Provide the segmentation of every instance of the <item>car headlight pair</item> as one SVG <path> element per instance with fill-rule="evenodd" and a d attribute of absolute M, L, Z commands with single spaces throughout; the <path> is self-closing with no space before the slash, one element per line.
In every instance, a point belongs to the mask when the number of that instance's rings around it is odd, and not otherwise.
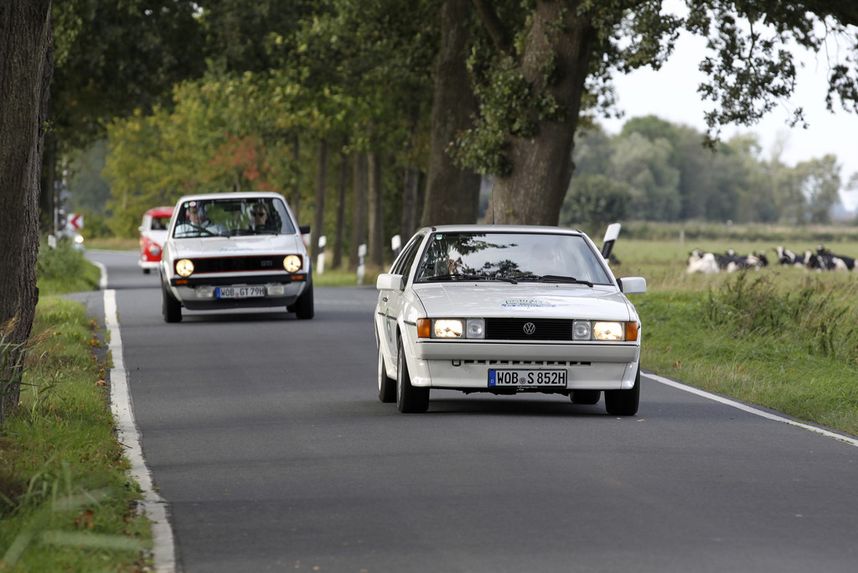
<path fill-rule="evenodd" d="M 436 319 L 422 318 L 417 320 L 418 334 L 419 338 L 457 339 L 458 338 L 481 339 L 485 338 L 485 320 L 480 318 L 462 319 Z"/>
<path fill-rule="evenodd" d="M 455 319 L 450 318 L 436 319 L 422 318 L 417 320 L 417 326 L 418 338 L 451 339 L 485 339 L 485 320 L 481 318 Z M 572 341 L 636 341 L 638 337 L 639 322 L 574 320 L 572 327 Z"/>
<path fill-rule="evenodd" d="M 573 323 L 573 340 L 578 341 L 636 341 L 638 337 L 639 322 L 635 322 L 574 320 Z"/>

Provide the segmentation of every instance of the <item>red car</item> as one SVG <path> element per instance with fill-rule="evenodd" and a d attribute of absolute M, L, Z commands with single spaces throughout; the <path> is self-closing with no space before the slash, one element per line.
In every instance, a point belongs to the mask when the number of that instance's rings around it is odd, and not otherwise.
<path fill-rule="evenodd" d="M 152 269 L 157 269 L 160 263 L 163 245 L 166 240 L 173 208 L 166 206 L 150 209 L 144 213 L 141 226 L 139 227 L 140 235 L 139 241 L 140 253 L 138 264 L 142 269 L 144 274 L 149 274 Z"/>

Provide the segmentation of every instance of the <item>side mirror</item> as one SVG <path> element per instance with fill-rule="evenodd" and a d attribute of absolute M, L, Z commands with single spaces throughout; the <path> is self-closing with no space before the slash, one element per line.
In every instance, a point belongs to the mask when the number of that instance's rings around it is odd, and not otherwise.
<path fill-rule="evenodd" d="M 404 290 L 405 284 L 405 278 L 403 275 L 387 273 L 383 273 L 378 276 L 376 284 L 376 289 L 380 291 L 387 290 Z"/>
<path fill-rule="evenodd" d="M 642 277 L 625 277 L 617 280 L 619 286 L 621 291 L 626 294 L 634 294 L 645 293 L 647 289 L 646 284 L 646 279 Z"/>
<path fill-rule="evenodd" d="M 309 225 L 301 225 L 303 226 L 299 226 L 299 230 L 300 234 L 305 235 L 306 235 L 310 234 L 311 230 L 311 226 Z"/>
<path fill-rule="evenodd" d="M 143 225 L 142 225 L 138 227 L 138 231 L 142 233 L 145 229 Z"/>

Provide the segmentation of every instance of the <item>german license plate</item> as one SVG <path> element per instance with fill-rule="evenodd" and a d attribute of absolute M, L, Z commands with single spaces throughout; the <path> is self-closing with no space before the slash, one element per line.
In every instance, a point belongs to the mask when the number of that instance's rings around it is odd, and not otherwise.
<path fill-rule="evenodd" d="M 537 370 L 527 369 L 489 369 L 488 374 L 488 387 L 566 387 L 567 383 L 567 371 L 564 369 L 541 369 Z"/>
<path fill-rule="evenodd" d="M 262 297 L 266 296 L 266 288 L 262 286 L 248 286 L 246 287 L 219 287 L 214 290 L 215 298 L 220 299 L 232 299 L 243 298 Z"/>

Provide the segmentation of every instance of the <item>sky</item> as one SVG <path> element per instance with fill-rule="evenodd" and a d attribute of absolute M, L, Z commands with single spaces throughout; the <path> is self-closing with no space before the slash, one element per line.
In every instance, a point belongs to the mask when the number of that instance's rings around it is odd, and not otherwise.
<path fill-rule="evenodd" d="M 836 109 L 834 115 L 825 108 L 828 67 L 826 53 L 816 54 L 797 47 L 794 52 L 802 66 L 798 69 L 795 93 L 790 100 L 775 108 L 756 125 L 749 127 L 724 126 L 721 137 L 727 139 L 737 133 L 756 133 L 763 147 L 763 156 L 768 158 L 778 137 L 787 139 L 782 159 L 786 164 L 793 165 L 804 160 L 821 157 L 829 153 L 836 155 L 841 166 L 841 177 L 844 187 L 851 175 L 858 172 L 858 115 Z M 652 114 L 667 120 L 692 126 L 702 132 L 706 129 L 704 114 L 711 104 L 703 102 L 696 89 L 704 75 L 697 68 L 705 53 L 705 40 L 684 33 L 678 40 L 673 54 L 666 64 L 657 72 L 648 67 L 614 79 L 619 109 L 626 113 L 622 119 L 604 119 L 599 120 L 609 133 L 617 133 L 629 118 Z M 788 124 L 792 110 L 802 106 L 809 127 L 804 129 L 800 127 L 790 128 Z M 845 192 L 841 188 L 841 198 L 847 209 L 858 210 L 858 192 Z"/>

